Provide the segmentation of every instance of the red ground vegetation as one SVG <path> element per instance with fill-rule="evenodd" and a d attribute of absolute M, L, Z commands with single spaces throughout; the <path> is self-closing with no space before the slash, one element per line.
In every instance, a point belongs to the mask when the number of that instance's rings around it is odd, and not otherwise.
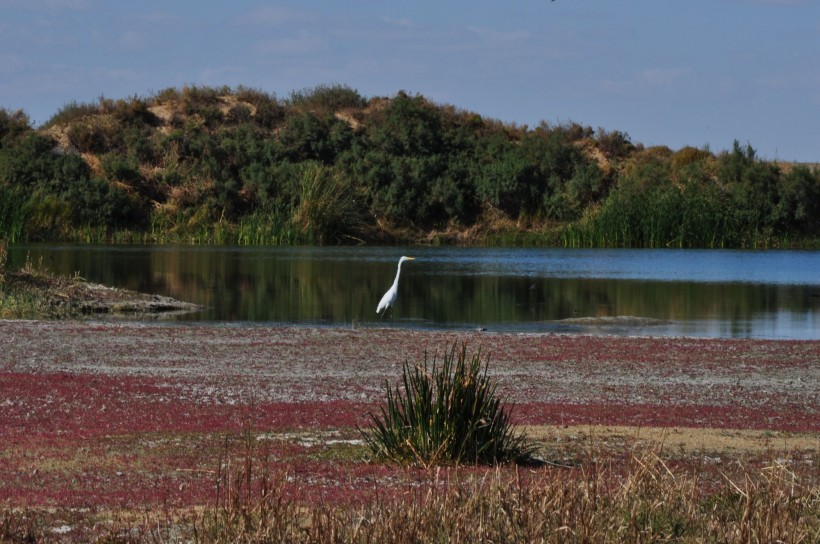
<path fill-rule="evenodd" d="M 240 459 L 246 447 L 259 448 L 288 482 L 290 494 L 328 501 L 356 492 L 358 497 L 407 489 L 424 474 L 412 469 L 391 469 L 362 462 L 361 456 L 347 459 L 344 448 L 359 437 L 355 427 L 368 424 L 366 412 L 379 409 L 386 382 L 394 386 L 404 361 L 418 361 L 461 340 L 489 356 L 489 373 L 499 381 L 499 394 L 510 403 L 515 422 L 530 425 L 622 425 L 640 427 L 691 427 L 820 432 L 820 342 L 756 341 L 408 331 L 397 329 L 368 330 L 7 321 L 0 324 L 0 505 L 131 508 L 148 505 L 189 506 L 213 500 L 217 472 L 227 459 Z"/>

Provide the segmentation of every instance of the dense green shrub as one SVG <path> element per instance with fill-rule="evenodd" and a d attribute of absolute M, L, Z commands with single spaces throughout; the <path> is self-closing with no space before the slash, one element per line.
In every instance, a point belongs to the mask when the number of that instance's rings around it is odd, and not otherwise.
<path fill-rule="evenodd" d="M 135 185 L 141 181 L 141 175 L 136 157 L 123 155 L 118 153 L 110 153 L 103 156 L 101 160 L 101 165 L 107 180 L 120 182 Z"/>
<path fill-rule="evenodd" d="M 47 184 L 54 178 L 56 167 L 57 158 L 52 152 L 54 145 L 52 141 L 36 132 L 31 131 L 24 133 L 0 149 L 0 183 L 6 184 L 12 187 L 19 187 L 25 189 L 30 189 L 37 185 Z"/>
<path fill-rule="evenodd" d="M 240 87 L 236 90 L 235 97 L 238 101 L 249 104 L 254 108 L 253 119 L 258 126 L 270 129 L 280 124 L 285 119 L 285 107 L 278 101 L 274 95 L 255 89 Z"/>
<path fill-rule="evenodd" d="M 338 150 L 334 147 L 334 143 L 330 137 L 331 127 L 334 123 L 334 119 L 330 117 L 321 118 L 314 113 L 308 112 L 287 117 L 279 135 L 279 141 L 283 158 L 292 162 L 299 162 L 313 160 L 329 163 L 333 161 Z"/>
<path fill-rule="evenodd" d="M 378 149 L 390 155 L 404 157 L 424 157 L 443 151 L 443 142 L 442 123 L 438 109 L 420 96 L 412 97 L 401 91 L 386 107 L 377 114 L 367 127 L 367 138 L 369 147 Z"/>
<path fill-rule="evenodd" d="M 363 108 L 366 104 L 366 100 L 355 90 L 345 85 L 320 85 L 315 87 L 292 92 L 289 101 L 290 105 L 298 108 L 326 113 L 351 108 Z"/>
<path fill-rule="evenodd" d="M 567 205 L 560 207 L 556 205 L 548 206 L 547 211 L 548 216 L 560 220 L 569 220 L 579 217 L 584 209 L 598 202 L 606 195 L 609 183 L 596 163 L 579 161 L 564 191 L 559 191 L 559 196 L 565 197 Z"/>
<path fill-rule="evenodd" d="M 624 133 L 616 130 L 609 132 L 602 128 L 599 128 L 596 135 L 597 146 L 607 156 L 617 159 L 621 159 L 629 156 L 635 149 L 627 133 Z"/>
<path fill-rule="evenodd" d="M 23 210 L 26 220 L 25 232 L 24 237 L 29 240 L 41 241 L 48 240 L 63 239 L 67 237 L 72 226 L 71 217 L 71 209 L 69 203 L 61 196 L 41 188 L 33 191 L 29 196 L 24 205 Z"/>
<path fill-rule="evenodd" d="M 8 145 L 13 145 L 15 141 L 31 130 L 30 120 L 26 114 L 20 110 L 14 112 L 10 112 L 0 106 L 0 148 L 4 147 Z"/>
<path fill-rule="evenodd" d="M 126 192 L 119 186 L 100 179 L 94 178 L 90 179 L 72 180 L 61 195 L 70 204 L 71 214 L 71 221 L 74 226 L 92 226 L 115 229 L 120 228 L 128 228 L 142 226 L 146 220 L 146 212 L 144 204 L 138 196 Z"/>
<path fill-rule="evenodd" d="M 729 196 L 730 224 L 737 237 L 736 244 L 750 246 L 761 243 L 768 244 L 767 240 L 773 235 L 778 222 L 777 211 L 779 207 L 780 193 L 779 183 L 781 175 L 777 165 L 757 160 L 755 151 L 748 143 L 744 148 L 735 140 L 732 152 L 723 153 L 719 158 L 718 179 L 725 187 Z"/>
<path fill-rule="evenodd" d="M 617 247 L 687 247 L 713 245 L 711 240 L 706 245 L 700 225 L 709 218 L 702 218 L 698 212 L 709 209 L 710 203 L 701 199 L 709 194 L 693 183 L 683 187 L 672 183 L 673 174 L 668 154 L 650 152 L 643 160 L 633 163 L 625 171 L 617 187 L 602 204 L 600 211 L 590 221 L 588 227 L 591 231 L 589 238 L 599 244 Z"/>
<path fill-rule="evenodd" d="M 774 214 L 775 222 L 779 229 L 793 232 L 798 235 L 817 234 L 820 230 L 820 170 L 811 170 L 805 166 L 797 166 L 784 175 L 779 188 L 780 196 Z"/>
<path fill-rule="evenodd" d="M 148 102 L 144 99 L 135 96 L 126 100 L 118 100 L 112 104 L 112 115 L 121 126 L 126 127 L 158 126 L 161 123 L 158 117 L 150 111 Z"/>
<path fill-rule="evenodd" d="M 606 194 L 608 184 L 597 166 L 583 155 L 579 148 L 568 139 L 566 130 L 560 128 L 553 130 L 544 125 L 515 141 L 500 132 L 486 138 L 478 154 L 480 163 L 484 165 L 477 175 L 475 183 L 478 198 L 503 211 L 514 219 L 522 215 L 541 217 L 552 220 L 565 221 L 578 217 L 584 207 L 598 201 Z"/>
<path fill-rule="evenodd" d="M 238 125 L 247 123 L 252 120 L 252 112 L 250 106 L 241 102 L 230 107 L 226 115 L 226 121 L 230 124 Z"/>
<path fill-rule="evenodd" d="M 533 128 L 506 124 L 403 92 L 391 98 L 366 99 L 348 86 L 332 85 L 296 91 L 285 101 L 257 89 L 191 86 L 161 91 L 153 96 L 66 104 L 41 130 L 32 129 L 25 113 L 0 110 L 0 185 L 5 195 L 26 195 L 27 214 L 19 237 L 73 236 L 73 229 L 94 225 L 104 232 L 120 228 L 147 228 L 154 239 L 163 224 L 172 230 L 171 237 L 194 232 L 200 241 L 218 232 L 220 241 L 246 227 L 245 239 L 335 243 L 346 238 L 320 228 L 314 236 L 294 222 L 294 216 L 306 217 L 305 194 L 304 172 L 318 165 L 345 182 L 346 191 L 356 195 L 357 213 L 370 240 L 394 239 L 394 233 L 417 238 L 434 229 L 470 228 L 479 220 L 512 228 L 529 228 L 524 237 L 547 243 L 559 239 L 570 245 L 751 247 L 820 241 L 820 169 L 760 161 L 751 145 L 734 144 L 732 150 L 716 155 L 705 149 L 634 145 L 627 134 L 570 123 L 554 125 L 544 122 Z M 69 195 L 100 210 L 82 211 L 54 204 Z M 36 193 L 43 203 L 29 200 Z"/>
<path fill-rule="evenodd" d="M 499 158 L 484 166 L 481 170 L 476 180 L 476 193 L 479 199 L 501 210 L 515 219 L 524 211 L 534 212 L 541 198 L 539 192 L 542 188 L 539 183 L 536 171 L 536 165 L 527 160 L 512 143 L 505 143 L 506 149 L 499 149 Z"/>
<path fill-rule="evenodd" d="M 75 101 L 71 101 L 65 105 L 45 123 L 45 127 L 70 125 L 76 122 L 84 120 L 101 112 L 101 109 L 98 103 L 82 103 Z"/>
<path fill-rule="evenodd" d="M 689 146 L 685 146 L 673 154 L 672 161 L 673 166 L 677 169 L 682 169 L 689 165 L 695 164 L 709 159 L 713 156 L 709 151 Z"/>

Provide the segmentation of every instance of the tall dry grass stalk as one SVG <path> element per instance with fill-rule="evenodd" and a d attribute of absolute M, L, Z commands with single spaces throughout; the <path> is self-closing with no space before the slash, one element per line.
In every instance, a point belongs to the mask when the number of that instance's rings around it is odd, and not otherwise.
<path fill-rule="evenodd" d="M 255 441 L 250 431 L 246 430 L 244 440 L 245 451 L 242 459 L 237 464 L 231 460 L 227 438 L 224 450 L 225 454 L 216 472 L 216 495 L 214 507 L 204 511 L 193 525 L 194 540 L 198 542 L 277 542 L 298 541 L 302 532 L 301 509 L 293 500 L 286 500 L 284 490 L 287 478 L 283 475 L 278 478 L 272 477 L 271 464 L 267 451 L 258 452 L 255 447 Z"/>

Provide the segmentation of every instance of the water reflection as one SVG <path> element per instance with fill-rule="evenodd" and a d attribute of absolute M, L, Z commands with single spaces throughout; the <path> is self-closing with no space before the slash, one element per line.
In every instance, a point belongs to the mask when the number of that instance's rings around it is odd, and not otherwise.
<path fill-rule="evenodd" d="M 77 273 L 92 281 L 145 292 L 158 293 L 207 306 L 206 310 L 180 319 L 371 326 L 379 323 L 374 307 L 393 280 L 399 256 L 406 252 L 419 258 L 403 267 L 395 318 L 386 325 L 428 327 L 485 327 L 492 330 L 603 332 L 619 334 L 664 334 L 733 337 L 820 338 L 820 281 L 816 272 L 820 267 L 820 252 L 776 252 L 581 250 L 418 248 L 261 248 L 82 246 L 32 245 L 11 247 L 10 258 L 14 267 L 28 258 L 62 274 Z"/>

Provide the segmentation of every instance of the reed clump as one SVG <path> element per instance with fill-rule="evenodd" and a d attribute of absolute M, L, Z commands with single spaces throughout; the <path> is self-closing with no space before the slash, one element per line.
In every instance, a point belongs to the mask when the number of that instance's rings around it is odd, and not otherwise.
<path fill-rule="evenodd" d="M 538 447 L 522 433 L 518 433 L 510 423 L 510 414 L 496 394 L 496 383 L 487 376 L 488 360 L 482 365 L 480 349 L 468 357 L 466 343 L 462 343 L 460 350 L 455 342 L 449 350 L 445 350 L 440 364 L 435 355 L 431 363 L 426 353 L 423 365 L 411 365 L 408 361 L 403 364 L 403 389 L 386 387 L 386 405 L 381 408 L 381 417 L 370 414 L 373 426 L 362 433 L 375 459 L 427 466 L 464 463 L 492 465 L 502 463 L 530 461 Z"/>

